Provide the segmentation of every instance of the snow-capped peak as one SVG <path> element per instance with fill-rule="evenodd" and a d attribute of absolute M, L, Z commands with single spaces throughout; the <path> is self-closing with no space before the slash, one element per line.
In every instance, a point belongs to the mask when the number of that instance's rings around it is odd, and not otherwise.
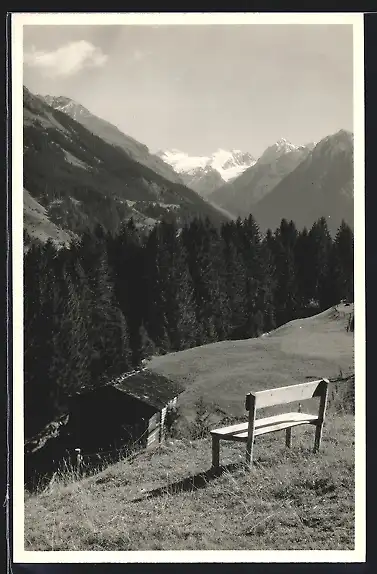
<path fill-rule="evenodd" d="M 90 112 L 83 106 L 77 102 L 67 97 L 63 96 L 58 96 L 44 95 L 46 96 L 41 96 L 46 102 L 50 106 L 71 116 L 73 119 L 77 120 L 81 116 L 91 116 Z"/>
<path fill-rule="evenodd" d="M 284 138 L 280 138 L 277 142 L 270 146 L 266 149 L 258 160 L 260 164 L 270 163 L 276 160 L 283 155 L 284 155 L 293 151 L 296 151 L 304 148 L 306 146 L 298 146 L 293 144 L 289 141 Z"/>
<path fill-rule="evenodd" d="M 171 165 L 176 172 L 192 175 L 196 174 L 201 170 L 206 173 L 212 169 L 218 172 L 224 181 L 228 181 L 239 175 L 246 169 L 255 163 L 255 160 L 250 153 L 239 150 L 225 150 L 220 148 L 209 156 L 192 156 L 177 149 L 173 149 L 157 152 L 157 155 L 167 163 Z"/>

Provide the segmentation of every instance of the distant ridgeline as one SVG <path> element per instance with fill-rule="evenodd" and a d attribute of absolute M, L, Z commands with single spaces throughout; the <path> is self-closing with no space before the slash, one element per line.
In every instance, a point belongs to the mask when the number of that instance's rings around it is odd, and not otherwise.
<path fill-rule="evenodd" d="M 297 230 L 294 223 L 283 220 L 278 228 L 262 237 L 253 217 L 224 224 L 219 231 L 207 221 L 196 219 L 179 231 L 173 223 L 158 223 L 147 236 L 141 235 L 131 220 L 116 236 L 106 232 L 99 225 L 93 233 L 86 233 L 69 247 L 56 250 L 51 242 L 31 247 L 24 257 L 25 425 L 26 439 L 33 437 L 47 424 L 66 412 L 67 398 L 87 388 L 93 389 L 139 366 L 145 357 L 184 349 L 226 339 L 242 339 L 255 337 L 293 319 L 317 313 L 344 299 L 353 300 L 353 232 L 347 224 L 342 223 L 334 239 L 330 235 L 324 217 L 314 223 L 310 230 Z"/>

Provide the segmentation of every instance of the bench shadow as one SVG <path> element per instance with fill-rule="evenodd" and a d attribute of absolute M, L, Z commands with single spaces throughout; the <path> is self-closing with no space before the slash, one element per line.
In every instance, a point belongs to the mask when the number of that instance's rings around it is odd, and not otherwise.
<path fill-rule="evenodd" d="M 140 497 L 132 499 L 130 502 L 140 502 L 149 499 L 162 496 L 168 494 L 174 495 L 183 492 L 193 491 L 204 488 L 212 481 L 226 472 L 232 472 L 243 467 L 243 463 L 233 463 L 221 466 L 216 469 L 210 469 L 191 476 L 186 477 L 178 481 L 151 490 Z"/>

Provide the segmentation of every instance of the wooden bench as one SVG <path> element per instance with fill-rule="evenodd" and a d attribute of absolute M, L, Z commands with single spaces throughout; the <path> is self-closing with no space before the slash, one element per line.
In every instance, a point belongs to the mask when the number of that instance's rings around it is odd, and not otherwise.
<path fill-rule="evenodd" d="M 246 442 L 246 464 L 251 468 L 253 457 L 253 447 L 255 437 L 261 435 L 281 430 L 286 430 L 286 446 L 291 447 L 291 431 L 293 427 L 305 424 L 315 425 L 314 453 L 319 450 L 321 440 L 327 402 L 329 382 L 328 378 L 300 384 L 277 388 L 247 394 L 245 407 L 249 414 L 248 422 L 211 430 L 212 442 L 212 468 L 219 468 L 219 446 L 220 440 Z M 289 412 L 260 419 L 256 419 L 256 411 L 261 408 L 286 404 L 309 399 L 314 397 L 319 397 L 319 406 L 318 415 L 299 412 Z"/>

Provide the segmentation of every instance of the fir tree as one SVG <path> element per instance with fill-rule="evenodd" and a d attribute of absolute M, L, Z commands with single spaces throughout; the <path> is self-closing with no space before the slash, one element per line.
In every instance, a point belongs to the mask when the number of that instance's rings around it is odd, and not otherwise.
<path fill-rule="evenodd" d="M 335 238 L 334 245 L 334 254 L 335 256 L 334 267 L 336 286 L 336 293 L 337 301 L 344 299 L 350 302 L 354 300 L 354 237 L 352 229 L 347 225 L 345 221 L 342 221 Z"/>
<path fill-rule="evenodd" d="M 146 291 L 144 261 L 144 251 L 139 234 L 132 219 L 127 224 L 122 226 L 119 233 L 113 238 L 108 235 L 107 242 L 110 278 L 114 286 L 114 292 L 117 303 L 125 318 L 129 335 L 129 344 L 131 349 L 133 366 L 137 367 L 144 355 L 142 347 L 140 330 L 144 320 Z"/>
<path fill-rule="evenodd" d="M 80 261 L 87 278 L 91 299 L 89 314 L 90 327 L 89 332 L 89 341 L 92 351 L 92 355 L 90 363 L 91 380 L 98 382 L 105 381 L 110 377 L 121 373 L 129 368 L 129 352 L 127 327 L 125 318 L 117 304 L 110 276 L 104 230 L 98 226 L 94 235 L 84 234 L 81 244 L 80 253 Z"/>
<path fill-rule="evenodd" d="M 243 259 L 239 249 L 236 248 L 237 241 L 235 236 L 236 232 L 235 226 L 232 222 L 222 228 L 223 248 L 223 258 L 225 271 L 224 282 L 226 297 L 222 307 L 223 311 L 223 323 L 226 327 L 226 331 L 225 335 L 230 338 L 241 338 L 244 328 L 246 313 L 246 273 Z"/>
<path fill-rule="evenodd" d="M 283 219 L 281 225 L 275 232 L 272 245 L 274 261 L 275 271 L 274 277 L 275 281 L 275 288 L 274 297 L 276 313 L 276 320 L 278 326 L 297 317 L 298 301 L 297 284 L 296 279 L 294 253 L 293 248 L 294 244 L 292 240 L 293 234 L 292 227 Z"/>
<path fill-rule="evenodd" d="M 317 301 L 321 310 L 325 309 L 333 303 L 331 295 L 330 280 L 330 266 L 329 266 L 332 247 L 332 241 L 327 224 L 326 219 L 323 217 L 314 223 L 309 233 L 309 246 L 308 255 L 311 261 L 310 272 L 310 282 L 312 286 L 312 298 Z"/>

